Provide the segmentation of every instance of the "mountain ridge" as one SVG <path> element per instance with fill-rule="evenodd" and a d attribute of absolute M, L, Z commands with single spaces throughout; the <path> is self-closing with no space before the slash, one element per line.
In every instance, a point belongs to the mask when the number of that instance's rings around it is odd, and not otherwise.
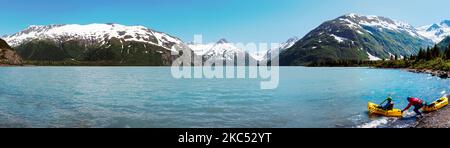
<path fill-rule="evenodd" d="M 218 41 L 214 43 L 200 44 L 188 44 L 188 47 L 192 49 L 197 55 L 202 56 L 204 61 L 228 61 L 228 62 L 237 60 L 235 59 L 237 58 L 245 58 L 251 60 L 257 60 L 257 57 L 249 53 L 244 49 L 238 47 L 233 43 L 229 42 L 227 39 L 223 38 L 218 40 Z"/>
<path fill-rule="evenodd" d="M 312 63 L 339 60 L 363 60 L 388 59 L 394 55 L 405 56 L 415 54 L 422 48 L 432 45 L 432 41 L 421 35 L 417 31 L 412 25 L 399 21 L 380 16 L 366 15 L 368 16 L 351 13 L 336 18 L 332 20 L 326 21 L 310 32 L 301 39 L 292 47 L 280 53 L 280 64 L 284 66 L 303 65 L 307 65 Z"/>
<path fill-rule="evenodd" d="M 254 60 L 261 61 L 270 59 L 271 52 L 276 49 L 281 52 L 278 58 L 282 66 L 293 65 L 306 65 L 311 63 L 338 60 L 377 60 L 388 59 L 396 55 L 402 57 L 418 53 L 419 49 L 436 44 L 440 43 L 435 41 L 444 41 L 450 21 L 446 20 L 442 22 L 416 28 L 407 23 L 380 16 L 351 13 L 324 22 L 312 30 L 302 38 L 294 37 L 283 43 L 277 48 L 251 53 L 237 47 L 223 38 L 214 43 L 206 44 L 186 44 L 179 38 L 141 26 L 127 26 L 115 23 L 101 24 L 97 23 L 81 25 L 73 24 L 32 25 L 16 34 L 2 36 L 24 60 L 51 61 L 63 61 L 67 60 L 82 61 L 113 61 L 118 64 L 157 65 L 169 65 L 177 57 L 170 54 L 183 50 L 191 50 L 194 54 L 202 56 L 204 60 L 214 59 L 219 60 L 233 60 L 238 55 L 245 55 Z"/>
<path fill-rule="evenodd" d="M 450 36 L 450 20 L 444 20 L 439 23 L 434 23 L 430 25 L 428 25 L 422 26 L 417 28 L 419 33 L 428 38 L 432 40 L 433 40 L 434 43 L 438 43 L 445 39 L 446 37 Z"/>
<path fill-rule="evenodd" d="M 128 26 L 117 24 L 95 24 L 80 25 L 76 24 L 52 25 L 43 26 L 37 25 L 33 25 L 15 34 L 7 36 L 5 39 L 17 52 L 21 56 L 26 60 L 33 61 L 86 61 L 91 62 L 108 61 L 114 65 L 137 65 L 160 66 L 169 66 L 173 62 L 175 57 L 171 54 L 188 48 L 182 41 L 177 38 L 167 34 L 140 26 Z"/>

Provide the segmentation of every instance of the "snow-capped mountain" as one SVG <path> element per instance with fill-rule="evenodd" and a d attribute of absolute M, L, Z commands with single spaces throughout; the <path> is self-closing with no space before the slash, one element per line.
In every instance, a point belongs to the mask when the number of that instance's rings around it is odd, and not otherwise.
<path fill-rule="evenodd" d="M 395 20 L 380 16 L 368 15 L 367 16 L 355 14 L 356 13 L 352 13 L 338 18 L 338 20 L 343 21 L 342 23 L 346 24 L 348 27 L 359 30 L 362 29 L 370 33 L 373 33 L 369 30 L 374 29 L 379 29 L 377 30 L 382 31 L 385 29 L 392 31 L 401 32 L 405 32 L 414 37 L 417 37 L 423 39 L 427 39 L 419 33 L 416 28 L 409 24 L 401 21 Z M 367 29 L 366 27 L 371 27 L 371 29 Z M 363 32 L 356 32 L 361 34 Z"/>
<path fill-rule="evenodd" d="M 197 55 L 203 55 L 211 49 L 215 44 L 216 43 L 201 44 L 189 43 L 187 44 L 190 49 Z"/>
<path fill-rule="evenodd" d="M 249 54 L 245 51 L 246 50 L 238 47 L 234 44 L 229 42 L 225 39 L 221 39 L 215 43 L 203 44 L 191 44 L 187 45 L 198 55 L 202 55 L 205 60 L 212 60 L 210 59 L 217 60 L 223 60 L 230 61 L 235 59 L 235 57 L 244 57 Z"/>
<path fill-rule="evenodd" d="M 449 36 L 450 36 L 450 20 L 445 20 L 439 23 L 435 23 L 431 25 L 428 25 L 420 27 L 417 28 L 419 34 L 426 37 L 430 39 L 435 43 L 439 43 L 440 42 L 445 38 Z"/>
<path fill-rule="evenodd" d="M 212 46 L 210 50 L 209 50 L 204 54 L 202 55 L 207 58 L 205 59 L 215 58 L 213 59 L 233 60 L 236 55 L 245 55 L 245 51 L 244 50 L 237 47 L 234 44 L 230 43 L 225 39 L 221 39 Z"/>
<path fill-rule="evenodd" d="M 287 41 L 279 45 L 281 46 L 277 48 L 281 51 L 282 51 L 291 47 L 297 42 L 301 39 L 297 36 L 295 36 L 290 38 L 287 40 Z"/>
<path fill-rule="evenodd" d="M 151 44 L 163 47 L 169 50 L 172 50 L 173 46 L 178 44 L 182 44 L 181 40 L 167 34 L 149 29 L 143 26 L 128 26 L 117 24 L 90 24 L 86 25 L 72 24 L 65 25 L 51 25 L 43 26 L 33 25 L 20 32 L 13 35 L 7 36 L 3 38 L 13 47 L 15 47 L 26 42 L 37 39 L 49 39 L 55 41 L 60 42 L 77 39 L 87 40 L 93 42 L 104 44 L 109 40 L 113 38 L 122 39 L 125 41 L 131 41 L 142 42 Z"/>
<path fill-rule="evenodd" d="M 191 43 L 187 45 L 194 53 L 198 55 L 202 55 L 205 59 L 209 59 L 213 57 L 216 59 L 223 60 L 223 59 L 228 60 L 233 60 L 236 54 L 237 55 L 243 55 L 241 56 L 247 55 L 251 58 L 257 61 L 262 61 L 267 59 L 268 55 L 272 55 L 271 54 L 276 48 L 278 51 L 282 51 L 293 46 L 300 38 L 296 36 L 295 36 L 280 44 L 279 45 L 278 47 L 266 50 L 250 52 L 245 49 L 242 49 L 238 47 L 234 44 L 233 43 L 229 43 L 226 39 L 222 39 L 215 43 L 203 44 L 195 44 Z"/>
<path fill-rule="evenodd" d="M 274 54 L 278 54 L 273 51 L 277 51 L 279 55 L 279 53 L 280 53 L 285 50 L 292 47 L 295 43 L 296 43 L 301 39 L 297 36 L 295 36 L 288 39 L 288 40 L 278 45 L 280 46 L 275 48 L 269 49 L 269 50 L 264 52 L 263 55 L 259 55 L 262 57 L 257 59 L 260 61 L 265 60 L 270 60 L 274 56 L 279 56 L 277 55 L 271 55 Z"/>
<path fill-rule="evenodd" d="M 313 30 L 291 47 L 280 53 L 280 65 L 304 65 L 323 62 L 341 60 L 372 60 L 389 59 L 392 55 L 404 56 L 418 53 L 420 48 L 431 46 L 433 42 L 419 33 L 417 29 L 407 23 L 391 19 L 385 17 L 369 15 L 347 14 L 332 20 L 327 21 L 323 23 L 318 27 Z"/>
<path fill-rule="evenodd" d="M 155 66 L 170 65 L 174 60 L 172 53 L 182 50 L 189 49 L 181 40 L 165 33 L 160 32 L 141 26 L 128 26 L 117 24 L 90 24 L 84 25 L 70 24 L 68 25 L 58 25 L 38 26 L 34 25 L 29 27 L 24 30 L 12 35 L 7 36 L 4 38 L 17 52 L 24 60 L 37 61 L 65 61 L 88 62 L 95 65 L 99 62 L 111 65 L 157 65 Z"/>

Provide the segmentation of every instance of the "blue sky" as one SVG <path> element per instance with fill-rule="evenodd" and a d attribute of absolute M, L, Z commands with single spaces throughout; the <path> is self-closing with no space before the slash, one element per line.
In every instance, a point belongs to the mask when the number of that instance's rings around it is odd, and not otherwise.
<path fill-rule="evenodd" d="M 16 33 L 30 25 L 62 24 L 115 23 L 130 25 L 141 25 L 176 36 L 187 42 L 192 41 L 194 34 L 202 34 L 205 42 L 215 42 L 221 38 L 225 38 L 233 42 L 282 42 L 293 36 L 302 36 L 325 21 L 336 18 L 341 15 L 353 12 L 368 15 L 378 15 L 404 21 L 416 26 L 426 25 L 450 18 L 450 1 L 446 0 L 41 0 L 37 1 L 23 0 L 0 0 L 1 5 L 0 12 L 1 21 L 0 26 L 0 35 Z"/>

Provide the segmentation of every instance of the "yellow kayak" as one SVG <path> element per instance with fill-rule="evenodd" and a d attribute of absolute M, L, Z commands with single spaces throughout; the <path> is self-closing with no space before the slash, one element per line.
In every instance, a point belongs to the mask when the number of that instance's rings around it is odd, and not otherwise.
<path fill-rule="evenodd" d="M 422 108 L 422 111 L 425 112 L 431 112 L 436 111 L 448 105 L 449 101 L 447 97 L 443 97 L 433 102 L 429 105 Z"/>
<path fill-rule="evenodd" d="M 390 117 L 402 117 L 402 113 L 400 109 L 385 110 L 380 108 L 379 109 L 379 105 L 371 102 L 368 103 L 368 108 L 369 114 L 373 114 L 385 116 Z"/>

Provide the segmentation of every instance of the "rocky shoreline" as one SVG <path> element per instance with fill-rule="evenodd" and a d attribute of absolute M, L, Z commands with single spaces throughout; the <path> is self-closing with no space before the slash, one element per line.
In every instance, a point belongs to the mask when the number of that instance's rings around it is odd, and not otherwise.
<path fill-rule="evenodd" d="M 448 71 L 437 70 L 421 69 L 407 69 L 407 71 L 415 73 L 422 73 L 431 74 L 432 76 L 436 76 L 440 78 L 445 79 L 450 78 L 450 72 Z"/>
<path fill-rule="evenodd" d="M 425 114 L 423 118 L 417 121 L 416 121 L 415 125 L 411 126 L 414 128 L 450 128 L 450 107 L 448 106 L 447 106 L 435 112 Z M 407 71 L 415 73 L 423 73 L 438 77 L 443 79 L 447 79 L 450 78 L 450 72 L 448 71 L 437 70 L 423 69 L 406 69 Z M 446 98 L 450 98 L 450 94 L 448 94 Z"/>
<path fill-rule="evenodd" d="M 435 112 L 434 112 L 426 114 L 423 119 L 419 120 L 414 127 L 415 128 L 450 128 L 450 107 L 448 106 L 445 107 Z M 447 97 L 450 97 L 450 95 L 447 95 Z"/>

